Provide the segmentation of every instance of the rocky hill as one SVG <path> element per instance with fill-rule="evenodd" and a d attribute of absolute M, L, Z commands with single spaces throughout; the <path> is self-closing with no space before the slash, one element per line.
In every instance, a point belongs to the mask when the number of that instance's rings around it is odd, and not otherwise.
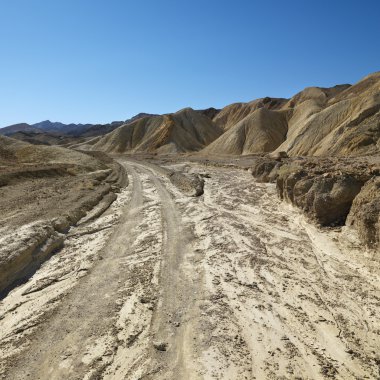
<path fill-rule="evenodd" d="M 101 150 L 114 153 L 135 152 L 179 153 L 200 150 L 212 142 L 222 134 L 222 130 L 207 116 L 190 108 L 186 108 L 176 113 L 152 117 L 146 117 L 120 127 L 98 140 L 92 145 L 92 149 L 97 150 Z"/>
<path fill-rule="evenodd" d="M 237 124 L 247 116 L 251 114 L 255 111 L 261 108 L 272 110 L 278 109 L 287 102 L 287 99 L 277 98 L 271 98 L 267 97 L 252 101 L 248 103 L 235 103 L 227 106 L 222 109 L 213 119 L 213 120 L 218 126 L 224 130 L 227 130 Z"/>
<path fill-rule="evenodd" d="M 301 93 L 299 98 L 295 97 L 289 102 L 290 118 L 288 125 L 288 136 L 278 150 L 285 150 L 291 155 L 313 155 L 317 156 L 328 155 L 350 155 L 374 153 L 379 151 L 380 125 L 380 72 L 368 76 L 353 86 L 342 86 L 331 89 L 316 89 L 312 91 L 308 89 Z"/>
<path fill-rule="evenodd" d="M 265 97 L 246 103 L 234 103 L 220 110 L 213 108 L 196 111 L 189 108 L 176 113 L 158 116 L 143 115 L 141 119 L 130 121 L 103 137 L 88 141 L 83 147 L 87 149 L 101 150 L 114 153 L 135 152 L 177 153 L 202 151 L 205 155 L 244 155 L 265 153 L 275 151 L 285 151 L 289 156 L 308 155 L 318 156 L 333 155 L 338 156 L 372 154 L 380 151 L 380 71 L 368 76 L 354 85 L 344 84 L 329 88 L 309 87 L 289 99 Z"/>
<path fill-rule="evenodd" d="M 214 154 L 229 154 L 236 155 L 269 152 L 274 150 L 287 152 L 290 156 L 303 155 L 321 156 L 326 155 L 347 155 L 370 154 L 380 152 L 380 71 L 368 76 L 354 85 L 341 85 L 330 88 L 309 87 L 297 94 L 289 100 L 265 98 L 258 101 L 245 104 L 238 104 L 225 107 L 213 120 L 219 127 L 226 131 L 222 136 L 205 149 L 205 153 Z"/>
<path fill-rule="evenodd" d="M 0 135 L 8 136 L 21 131 L 24 132 L 37 132 L 41 133 L 44 131 L 41 129 L 33 126 L 27 123 L 19 123 L 17 124 L 11 125 L 0 129 Z"/>
<path fill-rule="evenodd" d="M 237 155 L 261 152 L 269 152 L 274 150 L 283 142 L 286 137 L 287 131 L 287 113 L 284 111 L 275 111 L 262 107 L 249 114 L 230 128 L 219 138 L 205 148 L 204 153 L 213 154 L 228 154 Z M 229 126 L 227 121 L 225 126 Z"/>
<path fill-rule="evenodd" d="M 65 144 L 78 148 L 118 153 L 135 152 L 178 153 L 202 151 L 202 154 L 214 155 L 243 155 L 285 151 L 290 156 L 308 155 L 313 156 L 321 156 L 332 155 L 336 156 L 373 154 L 380 152 L 380 71 L 366 77 L 354 85 L 344 84 L 329 88 L 315 87 L 308 87 L 289 99 L 265 97 L 246 103 L 235 103 L 220 109 L 210 108 L 202 110 L 184 109 L 172 114 L 156 115 L 141 113 L 124 122 L 114 122 L 107 124 L 65 124 L 46 121 L 32 125 L 22 123 L 0 129 L 0 134 L 7 135 L 36 144 Z"/>

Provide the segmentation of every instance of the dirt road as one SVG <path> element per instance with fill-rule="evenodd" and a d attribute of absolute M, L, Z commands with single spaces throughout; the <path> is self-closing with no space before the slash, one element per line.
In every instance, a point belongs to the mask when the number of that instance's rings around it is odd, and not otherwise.
<path fill-rule="evenodd" d="M 236 169 L 203 167 L 192 164 L 180 165 L 181 169 L 207 174 L 204 196 L 196 198 L 186 196 L 173 186 L 154 164 L 123 159 L 130 178 L 130 185 L 121 192 L 116 202 L 99 219 L 86 221 L 71 229 L 65 241 L 65 246 L 40 268 L 29 281 L 13 290 L 0 304 L 0 374 L 6 379 L 298 379 L 380 379 L 380 297 L 379 258 L 362 248 L 349 230 L 320 231 L 308 222 L 295 210 L 278 200 L 273 185 L 255 183 L 248 172 Z"/>

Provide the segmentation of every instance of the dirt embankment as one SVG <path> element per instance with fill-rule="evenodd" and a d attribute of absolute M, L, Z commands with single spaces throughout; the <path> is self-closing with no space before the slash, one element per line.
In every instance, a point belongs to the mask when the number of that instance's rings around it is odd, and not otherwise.
<path fill-rule="evenodd" d="M 279 197 L 297 206 L 320 225 L 325 226 L 350 225 L 356 229 L 363 243 L 372 248 L 378 248 L 380 243 L 380 157 L 334 158 L 307 158 L 303 157 L 291 158 L 279 156 L 275 157 L 261 157 L 256 159 L 251 168 L 253 176 L 261 182 L 275 182 Z"/>
<path fill-rule="evenodd" d="M 127 184 L 127 177 L 124 168 L 102 153 L 91 152 L 91 157 L 81 153 L 72 153 L 85 161 L 86 166 L 81 166 L 80 161 L 67 163 L 48 160 L 44 163 L 38 162 L 19 162 L 13 159 L 11 164 L 2 166 L 0 172 L 0 277 L 0 296 L 3 296 L 16 285 L 26 279 L 57 249 L 63 246 L 66 235 L 70 227 L 76 224 L 83 218 L 88 219 L 95 218 L 106 209 L 116 198 L 115 192 Z M 61 157 L 61 161 L 65 161 L 65 157 Z M 37 148 L 36 153 L 42 153 Z"/>

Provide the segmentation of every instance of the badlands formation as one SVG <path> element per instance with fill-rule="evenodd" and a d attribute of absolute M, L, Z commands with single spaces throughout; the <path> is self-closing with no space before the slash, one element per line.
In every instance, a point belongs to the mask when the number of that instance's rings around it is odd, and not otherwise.
<path fill-rule="evenodd" d="M 380 73 L 374 73 L 353 85 L 340 85 L 330 88 L 309 87 L 289 99 L 267 97 L 218 109 L 195 110 L 188 108 L 166 115 L 140 114 L 130 120 L 102 125 L 66 125 L 47 121 L 32 125 L 21 123 L 0 131 L 0 379 L 237 379 L 380 379 L 380 108 Z"/>

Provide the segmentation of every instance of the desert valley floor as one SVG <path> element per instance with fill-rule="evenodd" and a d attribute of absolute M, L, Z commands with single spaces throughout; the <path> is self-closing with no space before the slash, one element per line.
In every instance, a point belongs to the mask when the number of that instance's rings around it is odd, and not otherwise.
<path fill-rule="evenodd" d="M 191 198 L 180 192 L 162 172 L 161 167 L 151 162 L 119 157 L 128 174 L 129 185 L 121 189 L 115 202 L 98 218 L 96 207 L 66 234 L 65 244 L 24 283 L 11 290 L 0 302 L 0 378 L 7 379 L 229 379 L 379 379 L 380 323 L 380 300 L 379 257 L 362 245 L 347 227 L 322 229 L 309 222 L 299 211 L 278 198 L 274 184 L 256 183 L 249 171 L 227 167 L 206 166 L 192 162 L 170 164 L 171 168 L 186 167 L 187 171 L 199 174 L 205 178 L 204 195 Z"/>

